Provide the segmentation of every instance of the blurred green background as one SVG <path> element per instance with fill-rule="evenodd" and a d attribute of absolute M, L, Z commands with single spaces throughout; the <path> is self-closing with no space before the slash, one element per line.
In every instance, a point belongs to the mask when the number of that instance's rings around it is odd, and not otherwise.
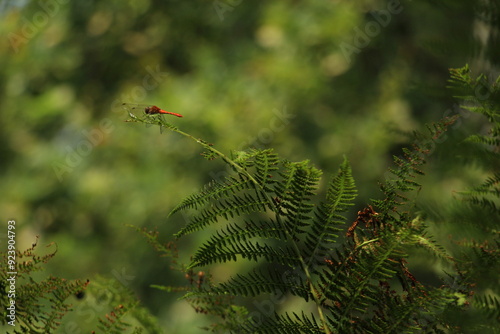
<path fill-rule="evenodd" d="M 59 251 L 46 270 L 51 274 L 71 279 L 92 279 L 96 274 L 124 281 L 159 320 L 166 333 L 197 333 L 205 320 L 177 299 L 181 294 L 169 294 L 152 289 L 148 285 L 183 282 L 183 277 L 171 272 L 140 235 L 125 224 L 159 230 L 166 241 L 186 222 L 181 214 L 166 220 L 167 213 L 183 198 L 226 171 L 219 161 L 208 162 L 200 156 L 200 147 L 175 134 L 124 122 L 128 114 L 119 106 L 122 102 L 152 104 L 185 116 L 170 119 L 177 127 L 209 142 L 222 151 L 272 147 L 283 157 L 292 160 L 309 159 L 329 176 L 336 171 L 344 153 L 351 162 L 360 195 L 353 216 L 372 198 L 379 196 L 377 181 L 382 180 L 391 160 L 410 140 L 403 133 L 425 129 L 424 125 L 459 110 L 446 87 L 450 68 L 470 64 L 474 73 L 498 73 L 498 3 L 491 1 L 383 1 L 291 1 L 205 0 L 183 1 L 95 1 L 44 0 L 40 1 L 4 1 L 0 6 L 0 153 L 0 210 L 3 221 L 14 218 L 18 223 L 18 248 L 27 248 L 39 234 L 41 246 L 55 241 Z M 429 218 L 437 221 L 450 214 L 453 192 L 482 181 L 483 173 L 480 167 L 455 163 L 446 140 L 431 157 L 419 202 Z M 449 136 L 462 137 L 485 126 L 485 120 L 470 114 Z M 202 235 L 180 244 L 186 255 Z M 442 236 L 465 231 L 449 227 L 435 232 Z M 7 232 L 0 231 L 3 245 Z"/>

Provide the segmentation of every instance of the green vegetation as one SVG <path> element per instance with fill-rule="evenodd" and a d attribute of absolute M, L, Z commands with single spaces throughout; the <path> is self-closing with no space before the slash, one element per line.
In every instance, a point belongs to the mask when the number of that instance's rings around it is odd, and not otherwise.
<path fill-rule="evenodd" d="M 447 130 L 459 121 L 459 116 L 447 117 L 430 127 L 428 135 L 416 133 L 413 146 L 403 149 L 403 155 L 394 157 L 395 167 L 389 169 L 392 176 L 379 186 L 384 196 L 358 213 L 357 219 L 349 226 L 344 214 L 354 205 L 357 192 L 349 163 L 345 160 L 327 186 L 326 198 L 318 203 L 314 200 L 322 173 L 307 161 L 294 163 L 280 159 L 271 149 L 236 152 L 230 158 L 203 141 L 185 133 L 164 120 L 163 116 L 147 115 L 143 118 L 130 114 L 129 121 L 158 125 L 194 140 L 208 151 L 203 155 L 209 160 L 221 158 L 233 173 L 212 181 L 199 191 L 188 197 L 172 210 L 171 215 L 183 210 L 194 210 L 187 224 L 175 235 L 177 239 L 203 230 L 205 241 L 198 246 L 187 265 L 173 265 L 174 269 L 185 272 L 191 283 L 184 298 L 190 301 L 197 312 L 221 317 L 222 322 L 207 328 L 212 331 L 231 331 L 235 333 L 315 333 L 494 332 L 498 327 L 499 285 L 489 278 L 496 276 L 500 263 L 497 225 L 500 217 L 498 184 L 500 179 L 494 169 L 484 183 L 470 191 L 463 191 L 464 200 L 487 211 L 482 214 L 474 211 L 475 221 L 468 221 L 473 229 L 486 233 L 480 244 L 472 239 L 460 243 L 454 254 L 437 242 L 426 221 L 409 196 L 422 186 L 416 179 L 423 174 L 422 166 L 438 144 L 446 139 Z M 452 85 L 463 93 L 459 98 L 471 104 L 465 109 L 486 115 L 492 127 L 487 135 L 472 134 L 464 140 L 479 146 L 471 157 L 482 161 L 487 154 L 487 162 L 497 167 L 500 157 L 498 153 L 500 129 L 499 115 L 500 77 L 491 85 L 483 75 L 473 79 L 467 66 L 452 71 Z M 433 273 L 429 268 L 414 275 L 408 266 L 413 264 L 408 258 L 416 253 L 416 249 L 422 249 L 452 270 L 433 272 L 440 276 L 441 286 L 422 282 L 415 277 Z M 216 263 L 245 262 L 242 271 L 218 282 L 202 270 Z M 301 309 L 279 314 L 277 304 L 294 297 L 302 299 Z M 159 252 L 174 259 L 178 257 L 171 246 L 162 246 L 155 234 L 144 233 Z M 247 309 L 233 301 L 239 296 L 255 301 Z M 181 291 L 181 287 L 157 286 L 160 290 Z M 477 95 L 478 88 L 489 94 Z M 470 318 L 463 324 L 462 317 Z"/>
<path fill-rule="evenodd" d="M 0 209 L 4 228 L 0 233 L 0 253 L 7 255 L 9 237 L 15 238 L 18 300 L 28 313 L 19 313 L 18 322 L 40 332 L 53 327 L 57 333 L 122 332 L 202 333 L 202 329 L 304 332 L 390 332 L 494 333 L 499 321 L 498 247 L 499 169 L 498 17 L 498 6 L 492 1 L 314 1 L 257 1 L 77 2 L 46 0 L 1 4 L 0 83 Z M 152 104 L 185 117 L 127 114 L 123 102 Z M 15 235 L 8 235 L 7 221 L 15 220 Z M 0 328 L 14 332 L 3 317 Z M 31 266 L 24 266 L 22 254 L 31 258 Z M 2 313 L 10 301 L 2 294 Z M 243 321 L 249 316 L 262 321 L 254 324 Z M 6 290 L 7 270 L 0 277 Z M 149 248 L 141 234 L 155 247 Z"/>

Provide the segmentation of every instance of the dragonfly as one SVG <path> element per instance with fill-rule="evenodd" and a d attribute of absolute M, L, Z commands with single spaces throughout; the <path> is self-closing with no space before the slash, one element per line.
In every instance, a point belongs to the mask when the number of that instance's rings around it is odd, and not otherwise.
<path fill-rule="evenodd" d="M 136 104 L 127 103 L 123 103 L 122 106 L 125 109 L 130 113 L 140 112 L 144 112 L 145 114 L 152 115 L 158 114 L 162 115 L 166 114 L 171 115 L 178 117 L 183 117 L 182 115 L 177 113 L 166 111 L 154 105 Z"/>

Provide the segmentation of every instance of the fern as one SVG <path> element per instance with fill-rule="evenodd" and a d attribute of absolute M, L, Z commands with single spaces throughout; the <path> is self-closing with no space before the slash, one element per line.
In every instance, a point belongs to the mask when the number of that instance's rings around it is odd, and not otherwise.
<path fill-rule="evenodd" d="M 500 310 L 499 306 L 500 292 L 498 282 L 492 282 L 491 277 L 497 276 L 500 265 L 500 250 L 498 222 L 500 221 L 500 174 L 497 169 L 500 164 L 500 75 L 495 81 L 491 81 L 487 76 L 482 74 L 475 78 L 471 77 L 470 69 L 467 65 L 461 68 L 451 70 L 451 85 L 460 93 L 456 97 L 462 101 L 462 107 L 472 112 L 481 114 L 485 116 L 490 129 L 487 135 L 470 134 L 465 141 L 475 144 L 474 150 L 482 153 L 471 156 L 471 160 L 486 167 L 487 177 L 482 183 L 467 190 L 458 192 L 462 200 L 470 205 L 475 215 L 474 219 L 480 223 L 473 226 L 480 231 L 476 236 L 483 235 L 484 239 L 480 241 L 469 239 L 459 242 L 463 253 L 461 262 L 457 263 L 457 270 L 461 277 L 461 286 L 479 286 L 479 290 L 475 293 L 471 303 L 479 315 L 486 315 L 482 320 L 482 326 L 472 326 L 471 330 L 485 332 L 494 328 L 500 328 Z"/>
<path fill-rule="evenodd" d="M 319 324 L 315 322 L 312 316 L 306 316 L 303 312 L 301 316 L 295 313 L 291 314 L 286 314 L 282 316 L 275 314 L 275 320 L 266 319 L 259 327 L 251 324 L 243 324 L 238 327 L 238 332 L 245 333 L 258 333 L 267 334 L 282 333 L 280 334 L 295 333 L 299 334 L 304 333 L 324 333 L 324 331 Z"/>
<path fill-rule="evenodd" d="M 463 195 L 463 199 L 475 205 L 477 205 L 486 209 L 493 214 L 500 217 L 500 172 L 495 172 L 492 176 L 488 177 L 482 184 L 469 190 L 465 191 L 457 192 L 462 195 Z"/>
<path fill-rule="evenodd" d="M 452 88 L 460 94 L 454 96 L 466 102 L 461 107 L 472 112 L 481 114 L 485 116 L 490 124 L 491 128 L 487 136 L 474 134 L 469 136 L 467 140 L 474 143 L 481 143 L 489 147 L 498 154 L 500 147 L 500 75 L 494 82 L 490 83 L 488 77 L 482 74 L 475 78 L 471 78 L 470 69 L 467 65 L 457 69 L 450 69 L 451 75 L 450 83 Z"/>
<path fill-rule="evenodd" d="M 100 318 L 97 325 L 100 333 L 141 333 L 143 329 L 147 329 L 149 333 L 157 333 L 161 332 L 151 315 L 143 308 L 139 306 L 135 297 L 116 280 L 95 277 L 92 281 L 68 280 L 58 277 L 50 276 L 41 280 L 35 280 L 35 273 L 44 270 L 43 266 L 56 255 L 57 249 L 42 256 L 38 255 L 37 241 L 29 248 L 23 251 L 15 251 L 15 263 L 8 271 L 4 270 L 0 273 L 1 303 L 3 311 L 1 323 L 5 333 L 23 334 L 28 333 L 65 333 L 76 330 L 76 323 L 81 331 L 83 327 L 90 328 L 91 324 L 82 327 L 97 315 L 96 310 L 102 309 L 102 296 L 106 300 L 114 303 L 109 312 Z M 75 297 L 79 300 L 77 312 L 73 312 L 73 306 L 69 301 Z M 5 284 L 14 274 L 16 282 L 15 291 L 9 284 Z M 7 307 L 11 305 L 11 300 L 15 301 L 15 319 Z M 5 263 L 12 258 L 12 253 L 0 253 Z M 90 296 L 96 296 L 93 303 L 89 302 Z M 48 247 L 56 245 L 52 243 Z"/>
<path fill-rule="evenodd" d="M 357 193 L 351 171 L 348 161 L 345 158 L 336 177 L 332 178 L 329 184 L 325 201 L 321 202 L 315 211 L 315 218 L 312 223 L 310 231 L 307 235 L 305 243 L 306 247 L 306 258 L 308 258 L 307 266 L 322 264 L 322 260 L 328 253 L 336 242 L 339 234 L 346 222 L 346 217 L 341 214 L 345 212 L 352 206 Z"/>
<path fill-rule="evenodd" d="M 410 149 L 404 149 L 404 156 L 394 158 L 395 166 L 390 172 L 395 176 L 380 185 L 384 196 L 359 212 L 356 220 L 350 225 L 346 217 L 354 203 L 357 191 L 348 161 L 344 158 L 337 174 L 330 179 L 326 191 L 326 197 L 317 204 L 316 199 L 322 172 L 311 165 L 309 161 L 291 162 L 280 158 L 271 150 L 253 150 L 233 153 L 231 159 L 207 143 L 168 125 L 163 126 L 194 140 L 204 148 L 209 159 L 221 158 L 235 173 L 211 182 L 198 192 L 188 197 L 172 210 L 171 214 L 184 210 L 195 210 L 190 220 L 175 236 L 179 238 L 213 226 L 213 231 L 198 248 L 189 264 L 176 266 L 176 270 L 185 271 L 190 284 L 184 288 L 158 287 L 170 291 L 189 291 L 184 296 L 198 312 L 222 317 L 222 323 L 212 326 L 210 330 L 224 329 L 237 333 L 370 333 L 434 331 L 446 321 L 439 317 L 430 315 L 451 305 L 458 305 L 455 291 L 447 287 L 438 288 L 426 287 L 417 280 L 405 265 L 409 249 L 420 247 L 446 260 L 451 258 L 427 233 L 424 222 L 410 214 L 408 194 L 421 187 L 415 178 L 423 174 L 421 167 L 431 146 L 455 119 L 449 118 L 429 127 L 430 133 Z M 276 313 L 258 314 L 258 321 L 241 308 L 234 303 L 235 297 L 260 298 L 267 295 L 282 296 L 295 296 L 304 300 L 315 311 L 310 314 Z M 201 269 L 212 264 L 235 262 L 245 258 L 257 265 L 246 273 L 240 273 L 222 282 L 216 282 Z M 157 122 L 146 118 L 131 118 L 130 121 Z M 221 305 L 225 306 L 226 313 L 221 311 Z"/>
<path fill-rule="evenodd" d="M 8 270 L 3 270 L 0 274 L 0 286 L 2 290 L 1 301 L 3 313 L 1 322 L 6 328 L 6 333 L 53 333 L 61 324 L 62 318 L 71 311 L 72 306 L 67 300 L 72 296 L 86 289 L 89 281 L 84 282 L 79 280 L 71 281 L 61 278 L 51 276 L 37 282 L 33 277 L 33 273 L 43 270 L 42 266 L 56 255 L 57 249 L 43 256 L 36 255 L 38 237 L 32 246 L 24 251 L 15 250 L 15 264 Z M 2 253 L 3 262 L 7 263 L 8 256 L 12 259 L 11 253 Z M 11 289 L 8 279 L 15 277 L 15 290 Z M 15 312 L 10 312 L 6 306 L 15 305 Z M 12 300 L 16 304 L 11 304 Z"/>
<path fill-rule="evenodd" d="M 189 222 L 175 235 L 177 239 L 199 231 L 210 231 L 187 265 L 174 265 L 175 269 L 185 272 L 190 285 L 182 287 L 157 287 L 169 291 L 188 291 L 184 296 L 198 312 L 219 317 L 223 321 L 205 329 L 247 333 L 444 333 L 467 328 L 494 328 L 489 323 L 480 326 L 459 324 L 450 314 L 464 313 L 471 300 L 478 310 L 487 310 L 495 318 L 498 301 L 496 292 L 472 299 L 473 282 L 480 280 L 481 270 L 490 273 L 490 268 L 498 266 L 498 243 L 482 244 L 471 242 L 461 245 L 462 249 L 470 248 L 473 254 L 459 260 L 453 257 L 431 235 L 424 219 L 413 214 L 415 202 L 409 198 L 422 187 L 417 179 L 424 175 L 422 168 L 427 158 L 448 128 L 459 116 L 446 118 L 428 127 L 428 134 L 416 134 L 414 145 L 403 150 L 403 156 L 394 156 L 394 167 L 390 169 L 391 177 L 380 183 L 383 198 L 374 200 L 359 211 L 354 222 L 348 224 L 347 217 L 356 197 L 356 190 L 350 166 L 345 157 L 337 173 L 328 182 L 325 199 L 317 200 L 322 173 L 307 161 L 293 162 L 282 159 L 271 150 L 253 150 L 233 153 L 230 158 L 212 146 L 156 118 L 140 118 L 132 117 L 129 121 L 155 123 L 196 141 L 206 150 L 204 156 L 210 160 L 219 158 L 232 169 L 233 174 L 212 182 L 180 203 L 170 214 L 185 210 L 195 210 Z M 467 104 L 468 110 L 484 114 L 493 126 L 489 136 L 471 135 L 466 141 L 479 144 L 492 152 L 484 155 L 497 159 L 500 128 L 498 120 L 498 80 L 488 87 L 485 75 L 472 80 L 466 68 L 451 71 L 452 87 Z M 429 254 L 453 265 L 456 271 L 448 275 L 450 281 L 439 287 L 422 284 L 409 269 L 408 258 L 415 248 L 425 249 Z M 498 214 L 499 176 L 496 172 L 481 185 L 463 193 L 466 200 Z M 281 312 L 273 306 L 264 312 L 245 308 L 235 303 L 242 298 L 260 299 L 265 298 L 272 300 L 291 296 L 302 299 L 309 312 Z M 242 258 L 250 262 L 250 269 L 217 283 L 203 267 L 221 263 L 239 262 Z M 493 235 L 498 235 L 497 227 L 488 230 Z M 470 94 L 481 90 L 487 95 Z M 160 249 L 157 239 L 153 243 Z"/>
<path fill-rule="evenodd" d="M 276 293 L 276 291 L 286 291 L 292 295 L 298 296 L 302 297 L 305 301 L 309 301 L 310 295 L 306 287 L 305 281 L 300 276 L 293 279 L 293 280 L 282 273 L 284 272 L 273 269 L 269 269 L 265 273 L 251 272 L 246 276 L 238 275 L 230 280 L 226 283 L 221 283 L 220 286 L 215 288 L 214 291 L 218 293 L 224 293 L 224 291 L 232 291 L 234 295 L 256 296 L 261 293 Z M 238 291 L 239 287 L 244 287 L 245 281 L 251 292 L 249 295 L 246 291 Z M 258 289 L 255 289 L 254 283 L 259 282 Z M 287 287 L 284 289 L 281 287 Z"/>

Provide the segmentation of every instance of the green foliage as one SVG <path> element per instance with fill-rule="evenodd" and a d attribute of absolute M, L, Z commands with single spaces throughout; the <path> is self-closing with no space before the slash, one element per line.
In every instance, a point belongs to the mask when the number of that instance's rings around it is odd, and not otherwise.
<path fill-rule="evenodd" d="M 89 289 L 89 300 L 91 296 L 94 303 L 100 306 L 100 309 L 106 310 L 106 313 L 98 318 L 97 324 L 95 324 L 93 333 L 107 333 L 111 334 L 126 333 L 134 334 L 145 333 L 151 334 L 162 333 L 155 318 L 141 304 L 138 299 L 130 289 L 126 287 L 119 281 L 102 277 L 96 277 Z"/>
<path fill-rule="evenodd" d="M 385 170 L 388 159 L 404 143 L 387 134 L 386 121 L 405 131 L 439 118 L 451 101 L 443 88 L 447 67 L 473 60 L 475 71 L 499 68 L 499 7 L 496 2 L 471 0 L 399 1 L 402 12 L 385 18 L 384 12 L 397 3 L 391 0 L 343 1 L 130 1 L 10 1 L 1 10 L 0 29 L 5 37 L 0 45 L 1 73 L 0 98 L 1 212 L 22 222 L 23 235 L 42 233 L 47 240 L 59 240 L 58 261 L 49 261 L 47 269 L 71 277 L 85 277 L 92 272 L 108 274 L 111 269 L 130 264 L 141 272 L 132 286 L 161 317 L 183 319 L 189 334 L 193 318 L 177 318 L 172 295 L 149 294 L 150 278 L 164 277 L 165 270 L 154 256 L 147 254 L 123 223 L 145 226 L 162 219 L 165 208 L 169 208 L 192 189 L 200 189 L 215 164 L 197 164 L 193 147 L 174 136 L 158 140 L 157 131 L 130 130 L 116 114 L 120 102 L 152 103 L 183 114 L 182 127 L 217 144 L 220 150 L 273 147 L 283 157 L 296 161 L 306 157 L 326 172 L 333 169 L 340 154 L 347 154 L 360 190 L 354 211 L 344 214 L 350 222 L 371 198 L 378 198 L 376 180 Z M 449 236 L 464 234 L 482 244 L 481 226 L 487 227 L 484 235 L 497 236 L 491 227 L 498 217 L 471 202 L 470 211 L 460 201 L 453 209 L 446 199 L 451 190 L 463 190 L 480 169 L 475 166 L 463 171 L 464 164 L 453 159 L 438 159 L 439 153 L 431 157 L 426 178 L 417 180 L 424 187 L 416 204 L 410 192 L 403 193 L 408 199 L 406 209 L 431 227 L 426 234 L 447 245 Z M 425 270 L 411 270 L 419 279 L 430 271 L 441 272 L 440 264 L 425 256 Z M 184 217 L 178 214 L 160 228 L 163 234 L 173 234 Z M 434 223 L 418 201 L 433 202 L 438 218 Z M 485 147 L 449 140 L 443 147 L 453 143 L 460 149 Z M 188 245 L 198 244 L 205 230 L 190 236 Z M 356 51 L 344 52 L 346 43 Z M 473 161 L 474 153 L 462 162 Z M 385 215 L 376 205 L 375 212 Z M 436 246 L 423 240 L 423 245 Z"/>
<path fill-rule="evenodd" d="M 50 276 L 42 280 L 35 280 L 35 273 L 42 270 L 44 265 L 55 256 L 57 249 L 44 255 L 37 255 L 35 251 L 37 247 L 37 241 L 29 248 L 23 251 L 15 250 L 15 255 L 7 251 L 0 253 L 4 264 L 8 259 L 16 262 L 11 269 L 0 271 L 0 280 L 2 313 L 1 322 L 7 333 L 53 333 L 61 324 L 61 319 L 73 308 L 68 299 L 72 296 L 85 290 L 90 281 L 85 282 L 78 280 L 71 281 L 61 278 Z M 11 307 L 13 304 L 15 308 L 12 313 L 7 307 Z M 12 314 L 15 318 L 7 317 Z"/>
<path fill-rule="evenodd" d="M 463 108 L 472 112 L 484 115 L 488 120 L 490 127 L 486 135 L 480 135 L 474 134 L 469 136 L 466 141 L 478 144 L 476 147 L 486 152 L 485 157 L 489 160 L 488 163 L 492 168 L 492 175 L 487 178 L 483 183 L 467 191 L 460 192 L 464 197 L 465 200 L 480 206 L 489 211 L 497 217 L 500 217 L 500 174 L 497 169 L 500 164 L 500 75 L 495 81 L 490 83 L 488 77 L 482 74 L 476 78 L 472 78 L 469 67 L 467 66 L 457 69 L 451 69 L 451 81 L 452 87 L 460 93 L 456 97 L 464 101 Z"/>
<path fill-rule="evenodd" d="M 214 331 L 221 328 L 236 333 L 341 333 L 438 332 L 442 329 L 451 328 L 450 322 L 439 314 L 450 307 L 463 308 L 465 295 L 447 284 L 437 288 L 419 282 L 409 270 L 406 259 L 411 248 L 424 248 L 431 254 L 452 262 L 451 256 L 428 235 L 425 223 L 408 211 L 409 201 L 405 194 L 420 186 L 414 179 L 423 173 L 420 168 L 429 152 L 428 144 L 437 139 L 455 120 L 447 118 L 432 127 L 423 144 L 404 150 L 404 156 L 394 158 L 396 168 L 390 170 L 394 177 L 380 185 L 385 199 L 373 201 L 374 208 L 370 205 L 358 213 L 357 219 L 349 225 L 345 216 L 354 202 L 356 190 L 349 162 L 345 159 L 328 184 L 325 199 L 316 203 L 322 173 L 308 161 L 292 162 L 282 159 L 270 149 L 236 152 L 231 159 L 211 146 L 174 127 L 161 125 L 196 141 L 208 151 L 210 159 L 220 157 L 235 173 L 212 181 L 202 189 L 180 203 L 171 214 L 184 210 L 195 210 L 187 223 L 176 235 L 177 239 L 203 230 L 207 238 L 196 250 L 190 263 L 177 269 L 188 270 L 191 286 L 184 298 L 190 301 L 198 312 L 219 316 L 222 322 L 210 328 Z M 247 319 L 241 319 L 246 312 L 221 312 L 221 305 L 230 310 L 242 307 L 232 303 L 235 298 L 266 298 L 265 296 L 302 299 L 310 311 L 277 313 L 274 309 L 263 312 L 249 309 Z M 219 263 L 239 262 L 242 258 L 250 261 L 245 272 L 239 273 L 222 282 L 215 282 L 210 274 L 202 271 L 203 267 Z M 138 118 L 133 115 L 128 121 L 148 123 L 162 122 L 160 117 Z M 169 291 L 182 290 L 164 286 Z"/>
<path fill-rule="evenodd" d="M 500 218 L 500 174 L 498 170 L 500 163 L 500 75 L 494 82 L 482 74 L 475 78 L 471 77 L 469 66 L 457 69 L 452 69 L 451 84 L 460 93 L 457 97 L 464 101 L 462 108 L 485 116 L 489 124 L 489 129 L 486 135 L 471 134 L 466 141 L 475 143 L 475 148 L 480 154 L 473 155 L 474 162 L 480 165 L 486 166 L 486 179 L 480 184 L 468 190 L 459 192 L 464 203 L 468 203 L 474 211 L 476 223 L 473 228 L 482 234 L 481 240 L 471 237 L 459 242 L 462 247 L 463 257 L 462 261 L 457 264 L 457 269 L 461 276 L 463 286 L 474 286 L 476 291 L 471 304 L 477 309 L 483 320 L 481 326 L 477 330 L 491 330 L 500 328 L 500 287 L 497 279 L 500 266 L 500 232 L 498 225 Z"/>
<path fill-rule="evenodd" d="M 174 297 L 150 293 L 151 278 L 163 276 L 165 269 L 156 265 L 157 258 L 144 252 L 140 240 L 122 224 L 148 226 L 162 219 L 165 210 L 205 183 L 214 164 L 197 163 L 194 146 L 173 136 L 158 136 L 157 132 L 124 126 L 119 111 L 121 102 L 153 104 L 185 115 L 171 122 L 216 144 L 219 150 L 273 147 L 280 155 L 296 162 L 306 158 L 328 173 L 336 166 L 339 155 L 347 154 L 360 189 L 357 201 L 362 204 L 378 196 L 376 181 L 385 170 L 389 158 L 404 142 L 387 133 L 386 121 L 406 131 L 438 118 L 450 105 L 449 95 L 442 92 L 448 66 L 474 60 L 474 67 L 498 65 L 498 8 L 493 1 L 400 1 L 400 6 L 393 1 L 226 1 L 46 1 L 5 1 L 15 6 L 2 6 L 0 26 L 4 39 L 0 46 L 0 78 L 0 171 L 0 211 L 23 222 L 23 235 L 42 234 L 45 240 L 57 240 L 60 247 L 56 261 L 49 261 L 47 270 L 68 277 L 84 277 L 93 272 L 109 275 L 111 268 L 142 265 L 133 286 L 151 309 L 186 323 L 182 332 L 188 332 L 192 319 L 175 317 Z M 175 214 L 169 224 L 161 225 L 161 233 L 173 234 L 184 217 Z M 435 183 L 431 174 L 424 189 L 445 189 L 444 178 Z M 400 13 L 384 17 L 390 6 L 404 9 Z M 442 160 L 431 168 L 449 171 Z M 437 240 L 446 244 L 448 231 L 443 231 Z M 464 180 L 476 171 L 467 171 L 459 177 Z M 358 208 L 345 216 L 352 221 Z M 441 208 L 448 206 L 442 201 L 433 201 Z M 198 244 L 201 233 L 190 237 Z"/>
<path fill-rule="evenodd" d="M 2 329 L 7 333 L 41 333 L 45 334 L 74 332 L 77 328 L 83 330 L 97 329 L 99 333 L 142 333 L 145 328 L 148 333 L 162 333 L 155 320 L 145 308 L 141 307 L 136 297 L 118 281 L 101 277 L 95 277 L 90 281 L 72 280 L 51 276 L 41 280 L 37 279 L 37 272 L 43 271 L 47 263 L 56 255 L 57 249 L 44 255 L 38 255 L 37 241 L 32 246 L 24 251 L 15 251 L 15 266 L 8 271 L 4 270 L 0 273 L 1 303 L 3 312 L 1 321 Z M 8 259 L 12 259 L 12 253 L 1 253 L 2 258 L 6 264 Z M 6 308 L 11 306 L 11 301 L 15 301 L 15 313 Z M 7 280 L 15 276 L 15 288 L 11 286 L 13 281 Z M 109 309 L 108 313 L 104 314 L 104 309 Z M 9 315 L 16 315 L 10 319 Z M 94 322 L 89 324 L 89 319 Z M 46 247 L 54 246 L 51 244 Z"/>

